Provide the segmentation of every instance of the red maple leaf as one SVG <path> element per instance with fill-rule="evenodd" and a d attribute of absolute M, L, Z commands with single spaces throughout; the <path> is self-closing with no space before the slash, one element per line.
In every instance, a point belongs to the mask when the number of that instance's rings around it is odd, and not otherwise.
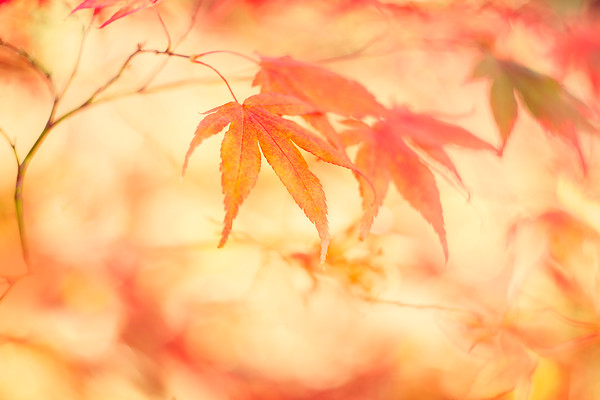
<path fill-rule="evenodd" d="M 368 90 L 360 83 L 316 65 L 298 61 L 287 56 L 278 58 L 261 57 L 260 68 L 253 81 L 253 86 L 260 86 L 262 93 L 278 93 L 296 97 L 312 105 L 323 113 L 306 116 L 305 120 L 326 137 L 333 144 L 337 147 L 343 147 L 338 136 L 324 113 L 328 112 L 347 117 L 361 118 L 372 115 L 379 115 L 383 112 L 384 108 Z"/>
<path fill-rule="evenodd" d="M 0 6 L 2 6 L 4 4 L 8 4 L 12 2 L 14 0 L 0 0 Z M 42 6 L 50 0 L 37 0 L 38 5 Z"/>
<path fill-rule="evenodd" d="M 600 27 L 596 24 L 583 22 L 579 25 L 575 26 L 567 32 L 562 32 L 556 43 L 554 50 L 554 55 L 557 60 L 559 65 L 563 72 L 571 68 L 579 69 L 588 77 L 595 95 L 600 95 Z"/>
<path fill-rule="evenodd" d="M 384 109 L 377 101 L 375 97 L 361 84 L 319 66 L 298 61 L 287 56 L 278 58 L 261 57 L 260 68 L 253 81 L 253 86 L 260 86 L 263 93 L 279 93 L 294 96 L 314 106 L 318 109 L 325 112 L 332 112 L 343 116 L 359 118 L 371 115 L 379 115 Z"/>
<path fill-rule="evenodd" d="M 371 182 L 366 181 L 363 177 L 357 175 L 363 200 L 364 216 L 361 222 L 361 239 L 366 236 L 385 198 L 390 182 L 393 181 L 397 189 L 413 208 L 417 210 L 432 226 L 439 238 L 447 260 L 448 250 L 443 215 L 438 188 L 425 156 L 446 167 L 462 185 L 462 179 L 444 148 L 445 145 L 456 145 L 468 148 L 494 150 L 492 146 L 460 127 L 443 122 L 424 114 L 413 113 L 404 107 L 395 107 L 386 114 L 385 118 L 375 123 L 372 127 L 360 121 L 348 121 L 352 128 L 342 134 L 347 144 L 361 143 L 356 156 L 355 164 Z M 370 190 L 371 183 L 376 191 Z"/>
<path fill-rule="evenodd" d="M 230 102 L 207 112 L 207 116 L 199 123 L 185 159 L 184 172 L 193 150 L 207 138 L 220 132 L 229 124 L 221 148 L 221 157 L 222 187 L 225 197 L 225 220 L 219 247 L 225 244 L 240 206 L 246 198 L 256 183 L 261 164 L 261 152 L 295 201 L 309 219 L 316 227 L 321 239 L 321 262 L 324 262 L 329 241 L 326 198 L 319 179 L 310 171 L 306 162 L 296 146 L 313 154 L 323 161 L 358 171 L 345 154 L 300 125 L 292 121 L 281 117 L 281 115 L 306 115 L 318 112 L 313 106 L 294 97 L 274 94 L 259 94 L 247 98 L 244 103 Z"/>
<path fill-rule="evenodd" d="M 71 13 L 75 12 L 82 9 L 94 9 L 94 15 L 106 8 L 115 7 L 120 7 L 109 19 L 100 26 L 101 28 L 117 20 L 140 10 L 151 7 L 158 3 L 161 0 L 85 0 L 74 9 Z"/>

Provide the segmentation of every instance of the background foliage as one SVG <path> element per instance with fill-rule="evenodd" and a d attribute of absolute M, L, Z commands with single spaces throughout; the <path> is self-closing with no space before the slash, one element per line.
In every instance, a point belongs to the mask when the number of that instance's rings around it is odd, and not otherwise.
<path fill-rule="evenodd" d="M 388 1 L 178 0 L 66 1 L 0 0 L 0 127 L 4 142 L 0 149 L 0 271 L 6 286 L 0 305 L 0 397 L 14 399 L 531 399 L 597 399 L 600 395 L 598 355 L 600 223 L 597 112 L 600 83 L 600 38 L 596 2 L 558 0 Z M 243 135 L 259 144 L 255 151 L 237 144 Z M 256 152 L 261 150 L 262 169 L 255 182 Z M 288 149 L 277 157 L 269 138 Z M 297 167 L 297 178 L 281 176 Z M 232 157 L 236 148 L 251 158 Z"/>

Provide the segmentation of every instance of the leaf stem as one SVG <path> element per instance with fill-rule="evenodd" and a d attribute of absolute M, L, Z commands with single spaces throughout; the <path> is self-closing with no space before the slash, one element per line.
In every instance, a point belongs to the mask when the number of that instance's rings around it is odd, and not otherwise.
<path fill-rule="evenodd" d="M 214 71 L 223 81 L 227 87 L 231 95 L 236 103 L 239 103 L 231 87 L 226 79 L 217 69 L 210 65 L 200 61 L 196 60 L 194 55 L 194 57 L 189 58 L 192 62 L 197 64 L 202 65 Z"/>
<path fill-rule="evenodd" d="M 171 36 L 165 23 L 159 11 L 154 7 L 152 8 L 156 15 L 164 32 L 167 39 L 167 51 L 171 50 L 172 46 L 172 41 Z"/>
<path fill-rule="evenodd" d="M 96 15 L 94 14 L 91 19 L 90 22 L 84 30 L 78 52 L 74 67 L 70 74 L 68 79 L 60 93 L 57 97 L 62 98 L 67 90 L 68 90 L 74 79 L 78 71 L 81 61 L 85 45 L 95 19 Z"/>
<path fill-rule="evenodd" d="M 256 59 L 242 53 L 236 51 L 224 50 L 216 50 L 214 51 L 210 51 L 198 54 L 193 57 L 195 61 L 199 58 L 209 55 L 214 54 L 228 54 L 237 56 L 245 59 L 256 64 L 260 64 L 260 61 Z"/>
<path fill-rule="evenodd" d="M 190 20 L 190 22 L 187 28 L 179 39 L 175 45 L 175 47 L 178 47 L 187 37 L 192 31 L 196 23 L 201 10 L 202 10 L 202 6 L 203 0 L 196 0 L 193 10 L 192 16 Z"/>
<path fill-rule="evenodd" d="M 214 67 L 206 63 L 196 60 L 200 55 L 187 55 L 175 52 L 168 50 L 163 51 L 154 49 L 155 50 L 147 50 L 139 48 L 139 53 L 150 53 L 159 55 L 163 55 L 175 57 L 188 59 L 193 63 L 201 65 L 206 67 L 210 69 L 218 75 L 220 79 L 224 82 L 230 93 L 235 102 L 239 103 L 239 102 L 234 93 L 226 78 Z"/>

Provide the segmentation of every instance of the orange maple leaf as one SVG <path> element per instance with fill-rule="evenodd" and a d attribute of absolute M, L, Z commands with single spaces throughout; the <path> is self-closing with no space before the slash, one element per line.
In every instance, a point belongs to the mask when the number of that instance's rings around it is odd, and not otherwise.
<path fill-rule="evenodd" d="M 326 198 L 319 179 L 310 171 L 306 162 L 296 146 L 309 152 L 326 162 L 348 168 L 359 173 L 345 154 L 300 125 L 280 115 L 310 115 L 318 112 L 313 106 L 294 97 L 275 94 L 259 94 L 247 98 L 244 103 L 230 102 L 207 112 L 207 116 L 199 123 L 185 158 L 184 171 L 195 148 L 207 138 L 220 132 L 228 125 L 221 147 L 221 156 L 222 188 L 224 193 L 225 213 L 224 226 L 219 247 L 225 244 L 240 206 L 256 183 L 261 164 L 261 151 L 265 158 L 300 208 L 316 227 L 321 240 L 321 263 L 324 263 L 329 241 Z"/>
<path fill-rule="evenodd" d="M 366 181 L 362 176 L 357 175 L 365 213 L 361 222 L 361 238 L 365 237 L 369 231 L 386 195 L 391 180 L 397 189 L 413 208 L 417 210 L 432 226 L 439 238 L 446 260 L 449 256 L 440 197 L 435 178 L 424 158 L 413 149 L 418 149 L 425 155 L 447 168 L 462 185 L 462 180 L 456 168 L 442 146 L 451 144 L 474 149 L 494 150 L 493 146 L 473 135 L 464 129 L 438 120 L 427 115 L 414 113 L 403 107 L 396 107 L 388 111 L 385 118 L 375 123 L 372 127 L 360 121 L 347 121 L 353 127 L 342 134 L 347 145 L 361 143 L 356 156 L 355 164 L 371 182 Z M 371 183 L 376 191 L 370 189 Z"/>
<path fill-rule="evenodd" d="M 82 9 L 94 9 L 94 15 L 106 8 L 113 7 L 121 7 L 109 19 L 100 26 L 101 28 L 115 21 L 128 15 L 146 8 L 152 7 L 161 0 L 85 0 L 74 9 L 70 14 Z"/>

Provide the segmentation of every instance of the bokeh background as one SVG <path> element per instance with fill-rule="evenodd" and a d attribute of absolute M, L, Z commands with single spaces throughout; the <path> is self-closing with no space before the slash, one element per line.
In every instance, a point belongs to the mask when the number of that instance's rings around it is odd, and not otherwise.
<path fill-rule="evenodd" d="M 182 179 L 183 159 L 203 112 L 231 100 L 226 86 L 211 70 L 184 60 L 146 54 L 136 58 L 115 84 L 99 97 L 108 100 L 76 113 L 53 130 L 30 165 L 24 189 L 25 220 L 31 256 L 29 267 L 23 261 L 13 201 L 17 165 L 11 143 L 22 160 L 46 124 L 52 101 L 45 82 L 20 56 L 0 46 L 0 128 L 6 133 L 0 141 L 0 271 L 10 289 L 0 303 L 0 399 L 217 399 L 600 399 L 599 299 L 600 224 L 598 140 L 594 132 L 579 132 L 589 171 L 583 174 L 571 147 L 548 133 L 522 108 L 504 154 L 448 148 L 466 188 L 441 169 L 435 169 L 441 196 L 450 255 L 446 262 L 435 231 L 392 187 L 368 238 L 359 242 L 357 228 L 362 214 L 358 185 L 350 172 L 304 155 L 326 191 L 332 240 L 326 265 L 319 267 L 319 235 L 265 163 L 255 188 L 241 208 L 226 247 L 217 249 L 223 216 L 218 134 L 197 148 Z M 335 1 L 165 0 L 155 5 L 178 52 L 191 55 L 216 50 L 277 57 L 285 55 L 316 64 L 362 83 L 385 105 L 399 104 L 461 126 L 497 147 L 501 140 L 489 107 L 489 82 L 469 78 L 485 43 L 494 43 L 496 53 L 559 80 L 594 111 L 599 101 L 593 83 L 595 69 L 573 68 L 555 57 L 560 39 L 582 27 L 579 54 L 599 57 L 593 3 L 572 1 Z M 70 12 L 79 4 L 60 0 L 17 0 L 0 2 L 0 39 L 26 51 L 49 73 L 60 92 L 79 64 L 59 107 L 58 116 L 74 108 L 117 73 L 125 60 L 138 47 L 164 49 L 168 39 L 152 7 L 98 28 L 119 6 L 99 12 L 86 35 L 93 11 Z M 225 76 L 239 100 L 258 92 L 251 84 L 257 65 L 236 55 L 222 53 L 202 58 Z M 10 280 L 30 271 L 12 286 Z"/>

